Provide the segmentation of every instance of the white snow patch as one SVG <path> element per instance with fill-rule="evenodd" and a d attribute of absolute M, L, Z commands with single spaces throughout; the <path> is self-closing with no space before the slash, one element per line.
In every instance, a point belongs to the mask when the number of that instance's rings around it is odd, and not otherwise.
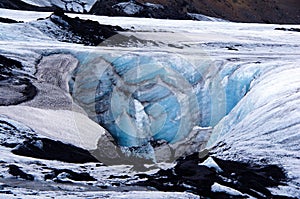
<path fill-rule="evenodd" d="M 211 191 L 214 192 L 219 192 L 226 193 L 230 195 L 237 196 L 245 196 L 247 195 L 243 194 L 240 192 L 232 188 L 222 185 L 218 184 L 219 183 L 214 183 L 211 188 Z"/>
<path fill-rule="evenodd" d="M 32 129 L 39 134 L 46 136 L 50 138 L 59 140 L 91 150 L 92 149 L 96 149 L 98 140 L 106 132 L 103 128 L 83 114 L 66 110 L 47 110 L 25 106 L 11 106 L 5 107 L 1 106 L 0 109 L 0 113 L 7 116 L 12 119 L 24 124 Z"/>
<path fill-rule="evenodd" d="M 216 170 L 218 172 L 223 172 L 223 171 L 217 164 L 213 159 L 214 158 L 208 157 L 210 158 L 207 158 L 204 162 L 199 164 L 200 165 L 207 166 L 208 168 L 212 168 Z"/>
<path fill-rule="evenodd" d="M 188 16 L 192 17 L 192 18 L 200 21 L 204 21 L 219 22 L 223 22 L 227 20 L 225 20 L 213 17 L 210 17 L 205 15 L 193 13 L 188 13 Z"/>
<path fill-rule="evenodd" d="M 28 4 L 41 7 L 48 7 L 52 6 L 51 1 L 52 0 L 48 1 L 50 0 L 20 0 Z"/>
<path fill-rule="evenodd" d="M 0 16 L 4 18 L 7 18 L 12 19 L 18 21 L 22 21 L 26 22 L 35 20 L 41 18 L 45 18 L 51 15 L 53 13 L 51 12 L 45 12 L 27 11 L 22 11 L 18 10 L 6 9 L 0 8 Z"/>
<path fill-rule="evenodd" d="M 160 4 L 156 4 L 147 2 L 143 4 L 146 6 L 151 7 L 157 9 L 163 9 L 164 7 L 164 6 Z"/>

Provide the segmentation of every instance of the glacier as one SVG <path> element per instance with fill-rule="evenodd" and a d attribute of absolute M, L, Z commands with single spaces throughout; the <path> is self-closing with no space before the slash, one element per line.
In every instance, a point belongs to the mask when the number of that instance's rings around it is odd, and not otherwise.
<path fill-rule="evenodd" d="M 108 55 L 92 54 L 84 58 L 84 62 L 75 69 L 71 90 L 72 95 L 76 102 L 89 111 L 88 115 L 111 133 L 121 146 L 140 146 L 152 140 L 164 140 L 170 143 L 175 143 L 186 138 L 194 126 L 209 127 L 214 127 L 248 92 L 251 82 L 258 77 L 261 71 L 266 70 L 256 66 L 257 64 L 247 64 L 242 70 L 238 63 L 224 66 L 209 60 L 204 54 L 191 62 L 179 53 L 150 51 L 144 52 L 133 52 L 119 56 L 123 52 Z"/>
<path fill-rule="evenodd" d="M 290 196 L 300 197 L 299 185 L 300 181 L 299 170 L 299 89 L 300 58 L 299 33 L 274 30 L 279 27 L 292 28 L 298 25 L 248 24 L 225 22 L 167 21 L 163 20 L 113 17 L 105 17 L 82 15 L 80 17 L 96 20 L 104 24 L 119 25 L 126 30 L 134 27 L 134 31 L 123 32 L 115 36 L 122 40 L 133 36 L 143 43 L 129 43 L 125 46 L 114 46 L 108 42 L 95 47 L 86 46 L 55 41 L 30 23 L 20 24 L 1 24 L 0 33 L 0 49 L 1 55 L 20 61 L 24 66 L 24 73 L 39 91 L 34 99 L 14 106 L 4 106 L 0 108 L 0 114 L 17 121 L 46 136 L 84 147 L 89 150 L 103 149 L 104 143 L 98 142 L 103 136 L 111 134 L 118 147 L 145 147 L 144 152 L 164 160 L 166 154 L 176 153 L 176 150 L 188 150 L 199 151 L 205 148 L 215 157 L 243 162 L 255 162 L 259 164 L 277 164 L 286 171 L 290 181 L 280 187 L 269 189 L 274 193 L 283 193 Z M 21 12 L 19 16 L 14 14 L 13 18 L 34 18 L 33 13 Z M 106 153 L 117 151 L 119 149 L 109 146 Z M 79 15 L 68 14 L 73 17 Z"/>

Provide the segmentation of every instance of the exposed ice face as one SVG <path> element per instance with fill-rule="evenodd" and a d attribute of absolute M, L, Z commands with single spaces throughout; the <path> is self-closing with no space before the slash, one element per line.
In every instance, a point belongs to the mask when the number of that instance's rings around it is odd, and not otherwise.
<path fill-rule="evenodd" d="M 194 52 L 195 56 L 186 57 L 178 53 L 150 51 L 142 52 L 129 52 L 105 53 L 96 51 L 84 57 L 74 73 L 74 78 L 70 83 L 72 95 L 76 103 L 83 107 L 91 118 L 109 131 L 121 146 L 138 146 L 145 145 L 151 140 L 163 140 L 173 144 L 186 138 L 195 126 L 207 127 L 216 125 L 244 96 L 249 91 L 251 82 L 264 70 L 258 63 L 220 63 L 212 61 L 199 52 Z"/>
<path fill-rule="evenodd" d="M 300 135 L 299 131 L 300 123 L 299 106 L 300 92 L 300 71 L 298 64 L 282 63 L 279 65 L 274 64 L 274 68 L 262 74 L 253 84 L 250 90 L 247 94 L 232 110 L 227 116 L 222 119 L 214 129 L 207 146 L 216 146 L 212 152 L 217 156 L 223 158 L 248 162 L 254 162 L 262 164 L 269 164 L 282 165 L 288 172 L 288 177 L 294 180 L 286 186 L 281 186 L 279 192 L 287 192 L 290 196 L 299 197 L 299 167 L 300 163 L 299 158 L 299 153 L 300 147 L 299 143 Z"/>
<path fill-rule="evenodd" d="M 201 74 L 190 63 L 171 54 L 165 53 L 132 53 L 121 56 L 113 55 L 105 56 L 101 59 L 107 59 L 106 64 L 98 65 L 94 63 L 105 63 L 97 58 L 89 57 L 87 62 L 79 67 L 75 73 L 75 81 L 73 84 L 72 95 L 80 104 L 88 109 L 88 102 L 94 100 L 95 109 L 88 111 L 90 116 L 104 127 L 108 129 L 117 140 L 121 146 L 140 146 L 152 139 L 174 142 L 183 138 L 188 135 L 192 128 L 197 125 L 199 118 L 199 106 L 197 100 L 197 91 L 193 89 L 194 85 L 201 84 Z M 91 77 L 87 78 L 87 74 L 91 74 L 88 70 L 95 71 L 99 74 L 93 72 Z M 84 88 L 91 88 L 89 95 Z M 95 116 L 92 115 L 94 110 Z"/>
<path fill-rule="evenodd" d="M 257 132 L 257 131 L 270 133 L 293 127 L 299 123 L 299 114 L 297 114 L 297 109 L 296 104 L 298 100 L 299 83 L 299 69 L 294 65 L 289 65 L 288 63 L 284 63 L 280 66 L 275 63 L 271 70 L 267 71 L 256 80 L 252 86 L 250 91 L 230 113 L 215 127 L 213 135 L 210 140 L 210 144 L 212 144 L 219 138 L 229 133 L 240 131 L 238 134 L 246 134 L 250 136 L 252 132 Z M 285 118 L 288 120 L 281 121 L 280 118 Z M 230 100 L 236 100 L 232 95 Z M 245 133 L 246 130 L 249 133 Z"/>

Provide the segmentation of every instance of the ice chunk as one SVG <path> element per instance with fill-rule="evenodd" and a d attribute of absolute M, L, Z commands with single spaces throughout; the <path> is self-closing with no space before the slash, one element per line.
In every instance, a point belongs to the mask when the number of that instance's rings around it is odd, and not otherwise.
<path fill-rule="evenodd" d="M 238 196 L 247 197 L 247 195 L 243 194 L 240 192 L 232 188 L 224 186 L 225 185 L 221 185 L 217 183 L 214 183 L 211 188 L 211 191 L 214 192 L 222 192 L 232 196 Z"/>
<path fill-rule="evenodd" d="M 204 162 L 199 164 L 199 165 L 203 165 L 208 167 L 211 168 L 215 169 L 217 172 L 223 172 L 223 171 L 217 164 L 213 159 L 214 158 L 208 157 L 210 158 L 207 158 Z"/>

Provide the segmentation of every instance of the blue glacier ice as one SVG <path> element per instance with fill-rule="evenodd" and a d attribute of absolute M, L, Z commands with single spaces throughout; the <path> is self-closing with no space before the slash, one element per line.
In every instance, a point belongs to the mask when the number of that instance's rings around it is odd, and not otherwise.
<path fill-rule="evenodd" d="M 196 61 L 182 55 L 170 52 L 141 52 L 119 53 L 101 53 L 95 52 L 81 57 L 81 63 L 74 72 L 74 78 L 70 83 L 72 96 L 78 104 L 83 107 L 91 118 L 110 132 L 120 146 L 126 147 L 147 145 L 150 140 L 162 140 L 172 143 L 184 140 L 195 126 L 206 127 L 214 127 L 224 116 L 228 114 L 247 93 L 250 89 L 252 81 L 260 75 L 262 69 L 255 63 L 224 63 L 220 63 L 199 55 Z"/>

